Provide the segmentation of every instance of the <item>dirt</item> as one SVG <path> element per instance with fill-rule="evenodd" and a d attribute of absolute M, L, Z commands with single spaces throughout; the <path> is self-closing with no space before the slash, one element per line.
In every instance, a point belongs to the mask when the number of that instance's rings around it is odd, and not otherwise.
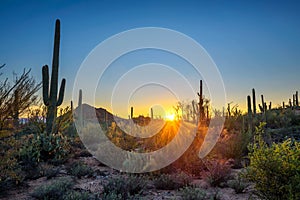
<path fill-rule="evenodd" d="M 75 180 L 75 184 L 74 189 L 79 190 L 87 191 L 93 193 L 101 193 L 103 189 L 103 185 L 111 178 L 120 175 L 120 172 L 105 166 L 98 161 L 92 157 L 80 157 L 75 159 L 71 159 L 64 165 L 60 166 L 60 170 L 56 176 L 51 179 L 47 179 L 46 177 L 42 177 L 35 180 L 29 180 L 25 182 L 22 186 L 7 191 L 7 195 L 4 197 L 0 197 L 0 200 L 8 199 L 29 200 L 34 198 L 30 196 L 30 193 L 34 191 L 34 189 L 40 186 L 48 183 L 60 177 L 67 177 L 69 176 L 66 170 L 66 166 L 75 161 L 82 161 L 93 169 L 98 175 L 90 177 L 83 177 L 79 179 L 77 177 Z M 254 192 L 253 185 L 248 186 L 243 193 L 239 194 L 235 193 L 234 189 L 226 187 L 222 188 L 217 187 L 217 188 L 212 187 L 206 182 L 202 179 L 198 178 L 194 178 L 191 183 L 191 184 L 204 189 L 208 194 L 213 194 L 217 193 L 220 200 L 239 200 L 258 199 L 251 194 Z M 157 190 L 153 184 L 150 181 L 142 193 L 143 199 L 163 200 L 164 199 L 180 199 L 179 191 L 173 190 Z M 233 169 L 232 172 L 231 177 L 236 176 L 242 169 Z"/>

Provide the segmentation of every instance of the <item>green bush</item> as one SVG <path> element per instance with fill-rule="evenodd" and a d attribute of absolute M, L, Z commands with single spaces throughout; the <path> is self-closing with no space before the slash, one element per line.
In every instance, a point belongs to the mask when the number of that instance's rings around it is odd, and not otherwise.
<path fill-rule="evenodd" d="M 187 175 L 181 174 L 175 175 L 177 174 L 162 174 L 158 176 L 160 177 L 155 178 L 153 182 L 156 188 L 156 189 L 167 190 L 171 190 L 178 189 L 180 188 L 188 185 L 191 179 L 192 178 Z"/>
<path fill-rule="evenodd" d="M 31 196 L 37 198 L 37 199 L 48 200 L 63 200 L 65 195 L 67 197 L 70 191 L 73 186 L 73 182 L 71 179 L 67 178 L 61 178 L 59 179 L 51 182 L 51 183 L 44 185 L 42 185 L 35 189 L 31 194 Z"/>
<path fill-rule="evenodd" d="M 119 198 L 120 195 L 122 199 L 128 199 L 129 197 L 132 198 L 132 196 L 139 195 L 144 188 L 146 184 L 143 177 L 134 176 L 122 177 L 120 177 L 122 176 L 111 179 L 105 186 L 104 184 L 104 188 L 103 195 L 105 196 L 109 195 L 113 195 L 112 193 L 116 194 L 117 195 L 116 198 Z"/>
<path fill-rule="evenodd" d="M 73 163 L 69 170 L 69 172 L 70 174 L 79 178 L 83 177 L 84 176 L 92 176 L 93 172 L 92 168 L 81 162 L 75 162 L 77 163 Z"/>
<path fill-rule="evenodd" d="M 55 164 L 59 164 L 64 162 L 68 158 L 70 147 L 69 142 L 67 137 L 59 133 L 55 134 L 48 135 L 44 132 L 42 133 L 33 135 L 29 135 L 25 141 L 27 141 L 20 150 L 19 157 L 20 162 L 24 166 L 29 166 L 34 167 L 38 162 L 42 161 L 46 161 Z"/>
<path fill-rule="evenodd" d="M 228 181 L 227 184 L 230 188 L 234 189 L 237 194 L 242 193 L 246 190 L 245 189 L 249 186 L 249 183 L 247 181 L 243 180 L 243 178 L 239 176 L 238 175 L 237 179 L 231 180 Z"/>
<path fill-rule="evenodd" d="M 256 141 L 250 148 L 249 146 L 250 151 L 249 156 L 250 164 L 247 170 L 246 178 L 250 181 L 254 182 L 259 196 L 265 199 L 277 199 L 286 200 L 284 199 L 293 200 L 300 199 L 300 142 L 292 141 L 290 138 L 281 143 L 277 144 L 273 143 L 270 147 L 264 142 L 261 136 L 257 136 Z"/>
<path fill-rule="evenodd" d="M 209 197 L 205 191 L 203 189 L 192 186 L 187 186 L 185 187 L 180 189 L 180 194 L 183 200 L 204 200 L 209 199 Z"/>

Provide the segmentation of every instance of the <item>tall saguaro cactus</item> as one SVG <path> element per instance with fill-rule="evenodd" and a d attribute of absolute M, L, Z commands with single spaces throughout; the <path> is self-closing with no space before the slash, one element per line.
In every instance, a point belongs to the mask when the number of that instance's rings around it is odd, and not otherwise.
<path fill-rule="evenodd" d="M 60 87 L 58 99 L 57 100 L 58 83 L 58 79 L 59 59 L 59 55 L 60 33 L 60 21 L 56 20 L 55 28 L 54 47 L 53 53 L 52 70 L 51 79 L 50 90 L 50 94 L 49 91 L 49 72 L 48 65 L 43 66 L 42 70 L 43 84 L 43 99 L 44 103 L 47 107 L 46 128 L 47 135 L 52 133 L 53 126 L 55 122 L 55 119 L 57 115 L 57 106 L 59 106 L 62 104 L 64 96 L 65 84 L 66 80 L 62 79 L 61 85 Z"/>
<path fill-rule="evenodd" d="M 80 88 L 79 92 L 78 103 L 78 121 L 80 126 L 82 127 L 83 125 L 83 114 L 82 99 L 82 91 Z"/>
<path fill-rule="evenodd" d="M 152 109 L 151 107 L 151 119 L 154 119 L 153 107 Z"/>
<path fill-rule="evenodd" d="M 298 91 L 296 91 L 295 96 L 296 107 L 297 106 L 299 106 L 298 97 Z"/>
<path fill-rule="evenodd" d="M 133 107 L 131 107 L 131 113 L 130 116 L 132 120 L 133 118 Z"/>
<path fill-rule="evenodd" d="M 204 115 L 205 115 L 204 111 L 204 107 L 203 105 L 204 101 L 203 94 L 203 89 L 202 80 L 200 80 L 200 91 L 197 93 L 199 97 L 199 115 L 200 113 L 199 119 L 201 123 L 205 118 Z"/>
<path fill-rule="evenodd" d="M 256 99 L 255 90 L 253 87 L 252 91 L 252 95 L 253 107 L 253 114 L 256 115 Z"/>
<path fill-rule="evenodd" d="M 252 113 L 251 106 L 251 98 L 248 94 L 247 99 L 248 114 L 248 129 L 251 133 L 253 129 Z"/>

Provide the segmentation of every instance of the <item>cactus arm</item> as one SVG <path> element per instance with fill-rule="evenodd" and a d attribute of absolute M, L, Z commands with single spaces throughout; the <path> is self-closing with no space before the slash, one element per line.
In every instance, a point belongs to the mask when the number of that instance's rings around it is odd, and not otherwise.
<path fill-rule="evenodd" d="M 43 92 L 43 101 L 46 106 L 50 105 L 49 104 L 49 72 L 48 67 L 46 64 L 44 67 L 43 65 L 42 72 Z"/>
<path fill-rule="evenodd" d="M 66 80 L 64 79 L 62 79 L 61 86 L 59 92 L 59 97 L 57 101 L 56 106 L 60 106 L 62 104 L 64 96 L 65 86 Z"/>

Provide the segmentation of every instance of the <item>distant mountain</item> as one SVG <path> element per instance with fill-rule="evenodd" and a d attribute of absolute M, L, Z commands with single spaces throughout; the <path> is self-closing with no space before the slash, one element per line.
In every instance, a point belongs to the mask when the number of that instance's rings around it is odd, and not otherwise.
<path fill-rule="evenodd" d="M 82 114 L 84 119 L 87 120 L 91 120 L 94 116 L 96 111 L 96 115 L 97 117 L 99 122 L 101 123 L 108 122 L 106 123 L 110 124 L 115 121 L 114 118 L 113 114 L 107 111 L 106 109 L 102 108 L 96 108 L 90 105 L 86 104 L 82 104 Z M 76 114 L 77 113 L 79 108 L 80 107 L 78 107 L 74 110 Z"/>

